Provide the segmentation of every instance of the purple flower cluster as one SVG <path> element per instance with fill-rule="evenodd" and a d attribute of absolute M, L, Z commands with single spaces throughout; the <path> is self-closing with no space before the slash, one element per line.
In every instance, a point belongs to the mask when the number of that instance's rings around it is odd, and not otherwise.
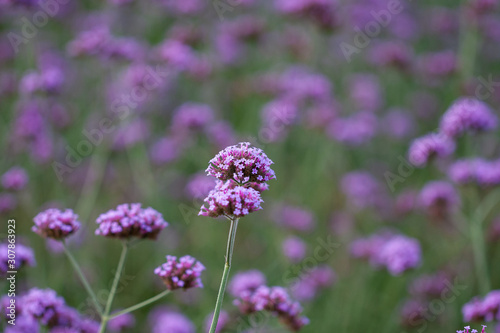
<path fill-rule="evenodd" d="M 341 190 L 346 196 L 348 201 L 357 209 L 375 208 L 381 205 L 386 195 L 380 183 L 370 174 L 364 171 L 351 171 L 343 176 L 341 180 Z"/>
<path fill-rule="evenodd" d="M 25 170 L 19 167 L 13 167 L 3 174 L 1 178 L 1 182 L 3 187 L 8 190 L 12 190 L 17 191 L 23 189 L 27 185 L 28 181 L 28 176 Z"/>
<path fill-rule="evenodd" d="M 278 317 L 281 322 L 292 331 L 299 331 L 303 326 L 308 324 L 309 320 L 305 317 L 301 316 L 302 308 L 298 302 L 292 301 L 284 288 L 276 286 L 277 287 L 270 287 L 263 285 L 252 291 L 246 291 L 241 293 L 234 303 L 240 310 L 244 314 L 250 314 L 261 311 L 267 311 Z"/>
<path fill-rule="evenodd" d="M 441 134 L 431 133 L 419 138 L 415 139 L 410 146 L 408 156 L 409 154 L 409 159 L 412 164 L 418 167 L 422 167 L 426 165 L 432 158 L 437 157 L 446 157 L 452 154 L 455 150 L 455 143 L 450 139 L 446 136 Z"/>
<path fill-rule="evenodd" d="M 284 205 L 276 208 L 273 213 L 273 217 L 278 224 L 286 227 L 291 229 L 303 232 L 310 231 L 314 228 L 315 224 L 314 216 L 311 211 L 300 207 L 288 205 Z"/>
<path fill-rule="evenodd" d="M 235 274 L 228 286 L 228 291 L 231 295 L 235 297 L 239 297 L 243 293 L 247 291 L 253 292 L 260 286 L 266 284 L 266 279 L 264 275 L 261 271 L 257 270 L 250 270 Z"/>
<path fill-rule="evenodd" d="M 424 275 L 420 276 L 413 281 L 409 287 L 409 291 L 413 296 L 418 297 L 424 297 L 430 299 L 440 297 L 441 293 L 448 288 L 447 283 L 450 277 L 447 273 L 443 272 L 439 272 L 432 275 Z"/>
<path fill-rule="evenodd" d="M 120 205 L 115 209 L 102 214 L 97 218 L 96 223 L 99 225 L 94 234 L 112 238 L 126 239 L 133 237 L 152 239 L 156 239 L 161 230 L 169 225 L 165 222 L 161 214 L 155 210 L 149 207 L 145 209 L 141 208 L 141 203 L 135 203 L 133 204 L 124 204 Z"/>
<path fill-rule="evenodd" d="M 474 159 L 460 160 L 451 165 L 449 169 L 449 176 L 452 181 L 460 185 L 471 184 L 476 184 L 482 186 L 495 186 L 500 184 L 500 160 L 489 161 L 479 158 Z"/>
<path fill-rule="evenodd" d="M 455 332 L 460 333 L 478 333 L 478 330 L 474 329 L 472 329 L 472 331 L 470 326 L 466 326 L 465 325 L 464 330 L 458 330 Z M 481 333 L 486 333 L 486 330 L 485 330 L 487 326 L 486 325 L 482 325 L 482 328 Z"/>
<path fill-rule="evenodd" d="M 195 130 L 202 129 L 213 120 L 214 114 L 213 110 L 208 106 L 203 104 L 195 103 L 185 103 L 178 108 L 174 111 L 174 115 L 172 121 L 172 130 L 180 130 L 184 129 L 188 130 L 192 129 Z"/>
<path fill-rule="evenodd" d="M 326 265 L 321 265 L 313 268 L 303 275 L 302 275 L 298 281 L 291 286 L 291 292 L 294 298 L 301 301 L 309 301 L 315 298 L 321 290 L 332 286 L 335 282 L 337 278 L 335 273 L 332 268 Z"/>
<path fill-rule="evenodd" d="M 449 213 L 455 209 L 460 203 L 460 198 L 454 187 L 449 183 L 445 181 L 433 181 L 426 184 L 422 189 L 419 195 L 419 205 L 433 216 L 439 219 L 443 219 Z"/>
<path fill-rule="evenodd" d="M 16 317 L 16 328 L 22 327 L 26 329 L 14 332 L 38 332 L 40 325 L 49 328 L 51 332 L 67 332 L 96 333 L 98 329 L 98 323 L 81 316 L 76 310 L 66 305 L 64 299 L 56 294 L 56 292 L 50 289 L 42 289 L 32 288 L 27 293 L 16 298 L 16 306 L 15 311 L 9 307 L 11 298 L 3 297 L 0 302 L 5 315 L 15 313 Z"/>
<path fill-rule="evenodd" d="M 446 112 L 441 119 L 440 130 L 447 135 L 454 138 L 459 136 L 468 131 L 473 131 L 478 132 L 491 130 L 496 128 L 498 124 L 498 119 L 488 105 L 483 102 L 473 98 L 467 98 L 463 97 L 455 101 Z"/>
<path fill-rule="evenodd" d="M 135 323 L 135 318 L 131 313 L 128 313 L 121 315 L 112 319 L 108 322 L 108 329 L 112 332 L 121 332 L 126 329 L 134 327 Z"/>
<path fill-rule="evenodd" d="M 8 271 L 18 270 L 23 267 L 28 266 L 35 266 L 36 264 L 34 253 L 31 248 L 18 243 L 15 247 L 15 263 L 13 268 L 9 266 L 9 261 L 8 252 L 9 248 L 7 243 L 0 243 L 0 276 L 4 276 Z"/>
<path fill-rule="evenodd" d="M 71 209 L 67 209 L 64 211 L 52 208 L 39 213 L 34 219 L 35 224 L 32 228 L 32 230 L 42 236 L 59 240 L 66 238 L 80 229 L 80 223 L 77 219 L 78 217 Z"/>
<path fill-rule="evenodd" d="M 250 183 L 263 183 L 276 178 L 275 174 L 271 167 L 273 163 L 261 149 L 255 147 L 251 147 L 249 142 L 243 142 L 237 145 L 230 146 L 221 151 L 209 162 L 209 166 L 206 171 L 209 175 L 213 176 L 222 181 L 233 180 L 239 184 Z"/>
<path fill-rule="evenodd" d="M 305 255 L 307 250 L 307 246 L 305 242 L 297 236 L 292 236 L 285 239 L 282 243 L 282 250 L 285 256 L 293 262 L 298 262 L 303 259 Z"/>
<path fill-rule="evenodd" d="M 202 288 L 203 286 L 201 279 L 201 273 L 206 269 L 203 265 L 193 257 L 186 255 L 178 259 L 174 256 L 167 256 L 165 263 L 155 269 L 154 273 L 161 278 L 169 290 L 182 289 L 186 290 L 192 288 Z"/>
<path fill-rule="evenodd" d="M 465 322 L 488 321 L 496 321 L 500 320 L 500 290 L 493 290 L 488 293 L 483 299 L 477 297 L 473 299 L 462 307 L 462 311 L 463 317 Z"/>
<path fill-rule="evenodd" d="M 338 118 L 332 121 L 327 131 L 329 136 L 338 141 L 353 146 L 358 146 L 370 141 L 376 133 L 377 127 L 377 117 L 371 112 L 361 111 L 351 116 L 344 118 Z"/>
<path fill-rule="evenodd" d="M 150 317 L 151 324 L 152 328 L 151 333 L 163 333 L 167 332 L 184 333 L 196 333 L 196 328 L 192 322 L 185 316 L 179 312 L 168 309 L 162 308 L 161 309 L 155 310 Z"/>
<path fill-rule="evenodd" d="M 415 239 L 402 235 L 396 234 L 385 231 L 366 238 L 362 238 L 354 241 L 351 245 L 351 253 L 354 257 L 366 259 L 375 267 L 386 267 L 389 272 L 395 276 L 401 275 L 405 271 L 409 269 L 418 267 L 421 262 L 421 250 L 419 242 Z"/>
<path fill-rule="evenodd" d="M 219 181 L 214 189 L 210 191 L 207 197 L 204 201 L 208 204 L 208 207 L 202 206 L 199 215 L 211 217 L 226 216 L 242 217 L 259 210 L 262 209 L 261 204 L 263 201 L 260 196 L 260 192 L 252 188 L 237 186 L 234 182 L 230 181 L 224 182 Z"/>

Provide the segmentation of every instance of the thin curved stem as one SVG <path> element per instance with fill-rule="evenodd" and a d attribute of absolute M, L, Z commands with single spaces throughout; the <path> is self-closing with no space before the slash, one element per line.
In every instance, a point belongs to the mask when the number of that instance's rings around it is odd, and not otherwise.
<path fill-rule="evenodd" d="M 120 258 L 117 269 L 106 305 L 102 318 L 101 324 L 100 328 L 99 333 L 104 333 L 106 328 L 107 322 L 110 320 L 109 315 L 111 308 L 116 292 L 119 280 L 120 280 L 128 250 L 128 242 L 123 240 L 123 246 Z"/>
<path fill-rule="evenodd" d="M 215 308 L 209 333 L 215 333 L 221 308 L 222 307 L 223 299 L 229 275 L 231 264 L 234 247 L 235 239 L 236 232 L 239 219 L 240 218 L 236 218 L 231 220 L 231 221 L 226 252 L 225 263 L 223 274 L 219 290 Z"/>
<path fill-rule="evenodd" d="M 165 290 L 165 291 L 142 302 L 113 314 L 109 316 L 109 320 L 120 316 L 124 314 L 132 312 L 145 306 L 157 301 L 158 300 L 164 297 L 170 293 L 172 291 L 168 290 Z"/>
<path fill-rule="evenodd" d="M 75 258 L 73 256 L 67 247 L 67 246 L 64 240 L 63 239 L 62 243 L 64 251 L 76 272 L 85 288 L 92 300 L 96 309 L 101 316 L 102 314 L 102 309 L 98 301 L 96 296 L 81 269 Z"/>

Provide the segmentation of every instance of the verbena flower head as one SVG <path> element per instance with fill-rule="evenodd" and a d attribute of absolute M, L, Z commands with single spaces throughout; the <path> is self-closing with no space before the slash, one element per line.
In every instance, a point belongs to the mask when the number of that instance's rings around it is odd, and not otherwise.
<path fill-rule="evenodd" d="M 454 187 L 449 183 L 445 181 L 433 181 L 428 183 L 427 183 L 421 191 L 419 197 L 419 202 L 422 208 L 428 211 L 433 216 L 439 219 L 445 218 L 448 213 L 457 207 L 460 203 L 460 198 Z"/>
<path fill-rule="evenodd" d="M 463 316 L 465 322 L 488 321 L 486 322 L 497 320 L 500 318 L 500 290 L 493 290 L 488 293 L 483 299 L 477 297 L 473 298 L 470 302 L 465 304 L 462 308 L 462 312 Z"/>
<path fill-rule="evenodd" d="M 289 205 L 285 205 L 277 207 L 273 213 L 273 217 L 278 224 L 286 227 L 292 229 L 303 232 L 310 231 L 315 227 L 315 221 L 313 213 L 309 210 L 300 207 Z"/>
<path fill-rule="evenodd" d="M 409 159 L 412 164 L 418 167 L 422 167 L 426 165 L 432 158 L 437 157 L 445 157 L 451 155 L 455 150 L 455 143 L 450 139 L 446 136 L 441 134 L 432 133 L 416 139 L 415 139 L 410 146 L 408 154 Z"/>
<path fill-rule="evenodd" d="M 208 207 L 202 206 L 199 215 L 211 217 L 225 216 L 242 217 L 259 210 L 262 209 L 261 204 L 263 201 L 258 191 L 254 189 L 241 186 L 236 186 L 234 182 L 230 181 L 224 182 L 218 182 L 214 190 L 212 190 L 204 201 L 208 204 Z"/>
<path fill-rule="evenodd" d="M 101 235 L 106 237 L 126 239 L 132 237 L 152 239 L 156 239 L 160 231 L 167 227 L 168 223 L 164 220 L 161 214 L 155 210 L 149 207 L 145 209 L 141 208 L 141 203 L 136 203 L 132 204 L 124 204 L 117 206 L 117 208 L 100 215 L 95 222 L 99 225 L 94 234 Z"/>
<path fill-rule="evenodd" d="M 112 319 L 108 322 L 108 329 L 112 332 L 121 332 L 127 329 L 127 328 L 131 328 L 134 326 L 135 322 L 135 318 L 131 313 L 128 313 L 121 315 Z"/>
<path fill-rule="evenodd" d="M 285 256 L 293 262 L 298 262 L 304 258 L 307 250 L 307 246 L 305 242 L 297 236 L 292 236 L 285 239 L 282 244 L 282 250 Z"/>
<path fill-rule="evenodd" d="M 309 271 L 301 276 L 299 280 L 293 284 L 290 288 L 292 294 L 294 298 L 300 301 L 306 301 L 311 300 L 319 293 L 320 289 L 330 287 L 336 280 L 336 275 L 332 268 L 326 265 L 321 265 L 313 268 Z"/>
<path fill-rule="evenodd" d="M 353 242 L 351 246 L 351 253 L 354 257 L 368 259 L 373 267 L 386 267 L 389 272 L 395 276 L 402 274 L 406 270 L 419 266 L 421 261 L 421 250 L 419 242 L 417 240 L 401 235 L 395 234 L 390 231 L 383 231 L 369 237 L 359 239 Z"/>
<path fill-rule="evenodd" d="M 479 331 L 475 329 L 472 329 L 472 331 L 470 326 L 466 326 L 465 325 L 464 330 L 458 330 L 455 332 L 460 333 L 478 333 Z M 486 333 L 486 325 L 482 325 L 482 328 L 481 333 Z M 498 330 L 498 325 L 497 327 L 497 332 Z"/>
<path fill-rule="evenodd" d="M 253 292 L 246 292 L 239 296 L 241 297 L 233 302 L 240 310 L 243 314 L 250 314 L 261 311 L 267 311 L 278 317 L 280 321 L 292 331 L 298 331 L 305 325 L 309 323 L 309 320 L 305 317 L 301 316 L 302 308 L 298 302 L 292 301 L 284 288 L 280 287 L 275 287 L 261 286 Z"/>
<path fill-rule="evenodd" d="M 255 147 L 251 147 L 249 142 L 243 142 L 236 145 L 230 146 L 221 151 L 209 162 L 209 166 L 206 171 L 208 175 L 213 176 L 222 181 L 233 180 L 240 184 L 251 183 L 262 183 L 276 178 L 275 173 L 270 167 L 273 163 L 261 149 Z"/>
<path fill-rule="evenodd" d="M 28 176 L 24 169 L 17 167 L 13 167 L 4 174 L 2 176 L 1 181 L 2 185 L 5 189 L 12 190 L 20 190 L 24 188 L 28 182 Z"/>
<path fill-rule="evenodd" d="M 498 120 L 496 116 L 487 104 L 474 98 L 462 97 L 454 102 L 442 117 L 440 125 L 440 130 L 447 135 L 451 137 L 457 137 L 468 131 L 478 132 L 491 130 L 496 128 L 498 124 Z"/>
<path fill-rule="evenodd" d="M 80 222 L 77 220 L 78 216 L 72 210 L 68 209 L 64 211 L 52 208 L 38 214 L 34 219 L 35 226 L 31 227 L 33 231 L 44 237 L 52 238 L 58 240 L 64 239 L 80 229 Z"/>
<path fill-rule="evenodd" d="M 256 290 L 260 286 L 266 284 L 266 279 L 264 275 L 261 271 L 257 270 L 250 270 L 235 274 L 228 286 L 228 290 L 231 295 L 235 297 L 239 297 L 242 293 L 247 292 L 252 292 Z"/>
<path fill-rule="evenodd" d="M 169 310 L 163 310 L 153 312 L 151 319 L 152 333 L 176 332 L 177 333 L 196 333 L 196 328 L 192 322 L 185 316 L 181 313 Z"/>
<path fill-rule="evenodd" d="M 155 269 L 154 273 L 161 278 L 169 290 L 181 289 L 200 288 L 204 287 L 201 281 L 201 273 L 206 269 L 203 265 L 193 257 L 186 255 L 177 260 L 177 257 L 173 256 L 166 256 L 167 261 L 163 264 Z"/>
<path fill-rule="evenodd" d="M 449 169 L 449 176 L 452 181 L 458 184 L 463 185 L 473 183 L 482 186 L 495 186 L 500 184 L 500 160 L 490 161 L 478 158 L 474 159 L 460 160 L 451 165 Z"/>
<path fill-rule="evenodd" d="M 32 249 L 28 247 L 21 244 L 16 244 L 15 251 L 15 262 L 14 267 L 10 267 L 9 263 L 8 250 L 8 244 L 3 242 L 0 246 L 0 276 L 4 275 L 9 271 L 14 271 L 19 269 L 25 266 L 35 266 L 36 263 L 34 253 Z"/>

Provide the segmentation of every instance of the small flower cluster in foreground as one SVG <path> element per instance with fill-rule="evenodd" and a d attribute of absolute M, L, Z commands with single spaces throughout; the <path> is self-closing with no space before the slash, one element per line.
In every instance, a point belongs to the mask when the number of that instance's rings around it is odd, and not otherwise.
<path fill-rule="evenodd" d="M 94 234 L 114 238 L 120 238 L 124 239 L 132 237 L 156 239 L 160 231 L 164 229 L 168 224 L 163 218 L 161 214 L 155 210 L 149 207 L 145 209 L 141 208 L 141 203 L 136 203 L 132 204 L 124 204 L 117 206 L 116 210 L 111 210 L 106 213 L 102 214 L 97 218 L 96 222 L 99 226 Z"/>
<path fill-rule="evenodd" d="M 59 240 L 67 237 L 80 229 L 80 222 L 77 220 L 78 216 L 72 210 L 68 209 L 64 211 L 52 208 L 38 214 L 34 219 L 35 226 L 32 227 L 32 230 L 42 236 Z"/>
<path fill-rule="evenodd" d="M 465 328 L 464 326 L 464 330 L 458 330 L 455 332 L 460 333 L 478 333 L 478 330 L 474 329 L 471 330 L 470 326 L 466 326 Z M 481 333 L 486 333 L 486 330 L 485 330 L 487 326 L 486 325 L 482 325 L 482 328 Z"/>
<path fill-rule="evenodd" d="M 213 176 L 218 179 L 214 189 L 210 191 L 204 201 L 208 204 L 208 207 L 202 205 L 199 215 L 212 217 L 225 216 L 231 218 L 240 218 L 258 210 L 262 209 L 260 205 L 263 201 L 260 195 L 261 192 L 268 189 L 267 181 L 276 178 L 274 172 L 270 167 L 273 163 L 265 154 L 262 150 L 254 147 L 250 147 L 250 143 L 244 142 L 237 145 L 227 147 L 216 155 L 210 162 L 209 166 L 206 171 L 208 175 Z"/>
<path fill-rule="evenodd" d="M 462 312 L 465 322 L 470 322 L 485 321 L 487 322 L 500 320 L 500 290 L 493 290 L 486 295 L 483 299 L 477 298 L 472 299 L 470 302 L 465 304 L 462 308 Z"/>
<path fill-rule="evenodd" d="M 16 323 L 15 328 L 20 330 L 12 330 L 12 332 L 39 332 L 40 325 L 49 328 L 51 332 L 71 332 L 94 333 L 98 331 L 99 324 L 95 322 L 83 317 L 74 309 L 66 305 L 64 299 L 58 296 L 55 291 L 48 289 L 43 290 L 41 289 L 33 288 L 23 295 L 16 297 L 15 310 L 10 307 L 10 298 L 4 296 L 0 301 L 4 314 L 8 321 L 15 313 Z"/>
<path fill-rule="evenodd" d="M 227 147 L 216 155 L 209 163 L 209 166 L 206 171 L 209 175 L 213 176 L 222 181 L 233 180 L 240 184 L 251 182 L 263 183 L 276 178 L 274 171 L 270 167 L 273 163 L 261 149 L 250 146 L 250 142 L 244 142 L 237 145 Z"/>
<path fill-rule="evenodd" d="M 200 276 L 205 267 L 198 261 L 194 258 L 188 255 L 181 257 L 177 262 L 177 257 L 173 256 L 166 256 L 166 263 L 165 263 L 155 269 L 154 273 L 160 277 L 166 285 L 167 289 L 172 290 L 178 289 L 201 288 L 203 287 Z"/>
<path fill-rule="evenodd" d="M 390 232 L 382 232 L 366 238 L 359 239 L 353 242 L 351 246 L 351 252 L 354 257 L 359 258 L 368 259 L 372 266 L 377 267 L 386 267 L 389 272 L 395 276 L 402 274 L 405 271 L 419 266 L 421 262 L 421 250 L 419 242 L 412 238 Z"/>
<path fill-rule="evenodd" d="M 267 311 L 278 317 L 283 324 L 293 331 L 297 331 L 310 322 L 306 317 L 301 316 L 302 308 L 298 302 L 293 302 L 284 288 L 280 287 L 259 286 L 255 291 L 245 291 L 241 293 L 239 299 L 234 300 L 234 303 L 240 310 L 244 314 L 250 314 L 261 311 Z"/>

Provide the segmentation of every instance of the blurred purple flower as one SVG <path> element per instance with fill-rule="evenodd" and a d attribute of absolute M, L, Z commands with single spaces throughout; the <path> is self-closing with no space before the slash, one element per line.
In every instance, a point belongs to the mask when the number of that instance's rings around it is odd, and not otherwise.
<path fill-rule="evenodd" d="M 205 198 L 216 185 L 216 180 L 210 177 L 203 173 L 199 173 L 191 177 L 190 178 L 187 185 L 185 190 L 187 195 L 191 198 L 196 199 L 201 199 Z"/>
<path fill-rule="evenodd" d="M 35 266 L 36 264 L 34 253 L 32 249 L 19 243 L 15 244 L 15 264 L 12 266 L 9 265 L 8 247 L 8 243 L 0 243 L 0 276 L 4 276 L 8 271 L 16 271 L 26 266 Z"/>
<path fill-rule="evenodd" d="M 425 166 L 429 161 L 435 157 L 439 157 L 440 158 L 450 156 L 455 150 L 455 143 L 445 135 L 438 133 L 432 133 L 416 139 L 411 144 L 408 153 L 409 160 L 414 166 L 421 167 Z"/>
<path fill-rule="evenodd" d="M 261 271 L 257 270 L 249 270 L 235 274 L 231 280 L 228 286 L 228 292 L 234 297 L 240 297 L 240 295 L 246 292 L 253 292 L 259 287 L 266 284 L 266 279 L 264 275 Z"/>
<path fill-rule="evenodd" d="M 361 111 L 349 117 L 336 119 L 332 122 L 327 130 L 328 135 L 339 142 L 354 146 L 358 146 L 367 143 L 373 138 L 376 133 L 377 127 L 377 117 L 371 112 Z"/>
<path fill-rule="evenodd" d="M 492 130 L 496 128 L 498 124 L 498 119 L 488 105 L 483 102 L 473 98 L 463 97 L 456 100 L 448 109 L 441 119 L 440 130 L 447 135 L 451 137 L 457 137 L 468 131 L 478 132 Z"/>
<path fill-rule="evenodd" d="M 292 236 L 285 239 L 282 243 L 282 250 L 285 256 L 293 262 L 298 262 L 304 258 L 307 250 L 307 246 L 305 242 L 298 237 Z"/>
<path fill-rule="evenodd" d="M 219 316 L 217 324 L 215 331 L 215 333 L 219 333 L 223 331 L 231 320 L 229 313 L 223 310 L 219 313 Z M 205 318 L 204 325 L 204 331 L 209 332 L 211 324 L 213 317 L 213 313 L 212 313 Z"/>
<path fill-rule="evenodd" d="M 28 176 L 26 172 L 23 168 L 19 167 L 13 167 L 3 174 L 1 178 L 1 182 L 3 187 L 8 190 L 13 190 L 17 191 L 23 189 L 27 185 L 28 181 Z"/>
<path fill-rule="evenodd" d="M 214 117 L 214 112 L 210 106 L 204 104 L 188 102 L 181 105 L 174 111 L 174 115 L 172 121 L 172 130 L 200 130 L 204 128 L 212 121 Z"/>
<path fill-rule="evenodd" d="M 108 329 L 112 332 L 121 332 L 126 329 L 134 327 L 135 323 L 135 318 L 132 314 L 128 313 L 124 314 L 112 319 L 108 322 Z"/>
<path fill-rule="evenodd" d="M 315 224 L 314 216 L 311 211 L 298 207 L 289 205 L 285 205 L 276 207 L 273 213 L 273 217 L 277 223 L 286 227 L 299 231 L 310 231 L 314 228 Z"/>

